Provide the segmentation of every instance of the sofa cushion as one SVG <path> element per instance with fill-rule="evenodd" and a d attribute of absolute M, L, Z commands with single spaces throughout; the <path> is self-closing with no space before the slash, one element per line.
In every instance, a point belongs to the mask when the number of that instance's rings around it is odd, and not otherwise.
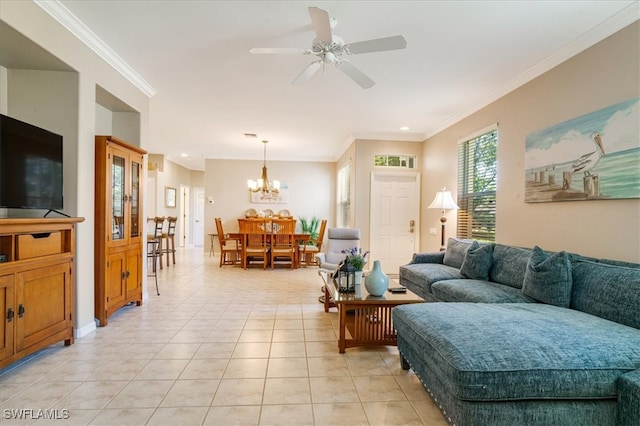
<path fill-rule="evenodd" d="M 577 261 L 572 264 L 573 285 L 571 299 L 571 308 L 585 312 L 640 329 L 640 267 L 634 268 L 615 266 L 599 262 Z"/>
<path fill-rule="evenodd" d="M 460 269 L 461 274 L 468 278 L 488 281 L 488 276 L 493 260 L 493 244 L 486 244 L 480 245 L 477 241 L 473 241 L 467 251 L 464 260 Z"/>
<path fill-rule="evenodd" d="M 621 376 L 618 380 L 619 398 L 619 416 L 618 423 L 621 425 L 631 425 L 636 424 L 640 418 L 640 369 L 639 369 Z"/>
<path fill-rule="evenodd" d="M 571 262 L 569 254 L 563 251 L 555 253 L 545 253 L 539 246 L 534 246 L 526 269 L 522 291 L 526 295 L 542 302 L 562 307 L 569 308 L 572 284 Z"/>
<path fill-rule="evenodd" d="M 454 238 L 449 238 L 444 256 L 443 264 L 459 269 L 460 269 L 463 263 L 467 250 L 473 242 L 470 240 L 461 240 Z"/>
<path fill-rule="evenodd" d="M 400 284 L 407 287 L 412 291 L 425 299 L 424 292 L 431 294 L 431 285 L 435 282 L 443 280 L 463 278 L 458 269 L 443 264 L 421 263 L 405 265 L 399 268 L 399 272 Z"/>
<path fill-rule="evenodd" d="M 531 254 L 531 249 L 521 248 L 500 244 L 496 244 L 494 248 L 493 257 L 493 262 L 489 274 L 489 280 L 495 282 L 511 286 L 517 288 L 522 288 L 525 273 L 529 258 Z"/>
<path fill-rule="evenodd" d="M 441 281 L 431 284 L 431 290 L 436 299 L 443 302 L 465 302 L 488 303 L 535 303 L 535 300 L 525 295 L 520 289 L 500 284 L 482 280 L 466 279 L 452 279 L 454 280 Z"/>
<path fill-rule="evenodd" d="M 401 339 L 425 357 L 425 363 L 452 395 L 459 399 L 471 401 L 491 401 L 543 399 L 617 398 L 616 381 L 620 375 L 640 368 L 640 330 L 629 327 L 578 311 L 545 304 L 425 303 L 397 306 L 392 312 L 394 325 Z"/>

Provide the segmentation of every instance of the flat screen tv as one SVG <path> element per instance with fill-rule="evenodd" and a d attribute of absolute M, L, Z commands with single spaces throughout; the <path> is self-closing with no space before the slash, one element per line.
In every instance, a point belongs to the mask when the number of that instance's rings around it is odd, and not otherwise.
<path fill-rule="evenodd" d="M 63 140 L 62 136 L 7 116 L 0 114 L 0 207 L 8 208 L 39 209 L 57 210 L 63 208 Z"/>

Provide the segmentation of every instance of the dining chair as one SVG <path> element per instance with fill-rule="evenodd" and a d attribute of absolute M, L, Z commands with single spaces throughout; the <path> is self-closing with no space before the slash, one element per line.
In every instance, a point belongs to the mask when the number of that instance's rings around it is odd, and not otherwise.
<path fill-rule="evenodd" d="M 240 231 L 243 235 L 242 250 L 242 256 L 243 268 L 246 269 L 252 261 L 261 261 L 264 270 L 267 266 L 269 261 L 269 254 L 270 248 L 268 242 L 269 233 L 266 228 L 271 222 L 262 218 L 255 218 L 253 219 L 247 219 L 239 221 Z"/>
<path fill-rule="evenodd" d="M 217 217 L 215 220 L 216 227 L 220 249 L 220 268 L 224 265 L 237 265 L 242 264 L 242 250 L 241 241 L 238 239 L 233 239 L 229 238 L 229 235 L 224 232 L 221 218 Z"/>
<path fill-rule="evenodd" d="M 271 220 L 271 237 L 270 242 L 271 264 L 271 268 L 274 269 L 276 260 L 279 261 L 289 259 L 292 271 L 297 265 L 297 259 L 296 254 L 298 251 L 296 245 L 297 243 L 294 237 L 295 231 L 296 219 L 284 218 L 281 219 L 275 218 Z"/>
<path fill-rule="evenodd" d="M 301 257 L 299 260 L 300 264 L 304 259 L 305 266 L 318 265 L 319 264 L 316 258 L 316 255 L 321 252 L 322 248 L 327 221 L 326 219 L 323 219 L 320 224 L 319 230 L 316 239 L 310 239 L 306 244 L 300 244 L 299 249 L 300 254 L 301 252 Z"/>

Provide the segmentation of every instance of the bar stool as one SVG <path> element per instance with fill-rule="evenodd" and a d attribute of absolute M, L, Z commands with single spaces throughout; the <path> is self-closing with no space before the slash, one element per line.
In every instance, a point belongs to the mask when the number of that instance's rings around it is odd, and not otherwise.
<path fill-rule="evenodd" d="M 160 269 L 163 269 L 163 264 L 162 260 L 163 252 L 163 246 L 162 242 L 163 238 L 163 229 L 165 218 L 163 217 L 154 217 L 153 220 L 154 226 L 154 230 L 153 234 L 148 234 L 147 238 L 147 242 L 156 241 L 157 243 L 154 247 L 157 251 L 157 256 L 159 257 L 159 261 Z"/>
<path fill-rule="evenodd" d="M 167 217 L 168 225 L 167 233 L 162 233 L 162 240 L 165 240 L 165 249 L 160 251 L 167 254 L 167 266 L 169 266 L 169 254 L 171 254 L 173 263 L 175 266 L 175 231 L 177 223 L 177 217 L 172 217 Z"/>
<path fill-rule="evenodd" d="M 147 239 L 147 258 L 152 260 L 153 264 L 151 269 L 152 273 L 147 273 L 147 276 L 153 276 L 155 279 L 156 290 L 158 296 L 160 295 L 159 291 L 157 275 L 157 265 L 159 257 L 159 247 L 158 249 L 159 241 L 156 239 Z"/>

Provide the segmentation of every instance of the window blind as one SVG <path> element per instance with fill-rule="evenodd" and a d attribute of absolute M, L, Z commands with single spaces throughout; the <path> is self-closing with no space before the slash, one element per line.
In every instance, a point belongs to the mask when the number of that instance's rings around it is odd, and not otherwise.
<path fill-rule="evenodd" d="M 348 163 L 339 170 L 338 177 L 338 219 L 337 223 L 338 227 L 349 227 L 350 209 L 350 163 Z"/>
<path fill-rule="evenodd" d="M 495 241 L 497 172 L 497 151 L 498 133 L 496 128 L 486 133 L 467 141 L 460 143 L 458 149 L 458 207 L 457 236 L 461 238 L 488 241 Z"/>

